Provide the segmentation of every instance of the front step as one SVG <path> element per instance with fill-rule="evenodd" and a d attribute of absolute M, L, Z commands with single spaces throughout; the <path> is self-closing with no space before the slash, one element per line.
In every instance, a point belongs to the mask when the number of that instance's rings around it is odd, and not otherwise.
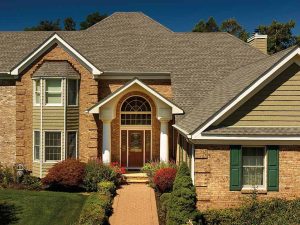
<path fill-rule="evenodd" d="M 145 184 L 149 183 L 149 181 L 148 177 L 146 173 L 125 173 L 127 174 L 123 174 L 126 183 L 147 183 Z"/>

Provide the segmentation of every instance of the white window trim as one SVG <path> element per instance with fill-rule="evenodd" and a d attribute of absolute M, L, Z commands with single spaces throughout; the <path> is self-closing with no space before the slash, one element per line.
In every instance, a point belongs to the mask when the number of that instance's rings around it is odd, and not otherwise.
<path fill-rule="evenodd" d="M 63 154 L 62 156 L 63 150 L 63 132 L 60 130 L 43 130 L 43 152 L 44 157 L 43 162 L 46 163 L 55 163 L 63 161 Z M 46 160 L 46 153 L 45 151 L 46 147 L 45 143 L 46 139 L 46 135 L 45 137 L 46 132 L 58 133 L 58 131 L 61 135 L 61 159 L 59 160 Z"/>
<path fill-rule="evenodd" d="M 42 94 L 41 91 L 41 87 L 42 79 L 37 79 L 33 80 L 33 105 L 36 106 L 40 106 L 40 100 L 38 104 L 36 101 L 36 93 L 38 93 L 36 90 L 36 82 L 39 81 L 40 83 L 40 89 L 39 94 L 40 92 L 40 99 Z"/>
<path fill-rule="evenodd" d="M 33 132 L 33 143 L 32 141 L 33 149 L 33 162 L 40 162 L 41 159 L 35 159 L 35 132 L 41 132 L 40 130 L 36 129 L 34 129 Z M 41 141 L 40 139 L 39 148 L 39 158 L 40 156 L 40 152 L 42 151 L 41 146 Z"/>
<path fill-rule="evenodd" d="M 68 79 L 66 80 L 67 86 L 66 84 L 67 88 L 66 93 L 67 106 L 74 107 L 78 106 L 79 104 L 79 83 L 78 81 L 80 80 L 76 79 Z M 76 82 L 76 104 L 74 105 L 69 104 L 68 98 L 69 92 L 69 80 L 75 80 Z"/>
<path fill-rule="evenodd" d="M 267 150 L 266 146 L 255 146 L 243 145 L 242 147 L 241 145 L 242 155 L 243 157 L 243 148 L 247 147 L 248 148 L 263 148 L 264 150 L 264 164 L 263 181 L 263 185 L 258 185 L 254 186 L 250 185 L 244 185 L 242 184 L 242 191 L 252 191 L 256 189 L 256 190 L 261 191 L 259 190 L 266 191 L 267 189 L 267 169 L 268 171 L 267 162 Z M 242 176 L 242 181 L 243 183 L 243 174 Z M 243 164 L 242 167 L 243 169 Z"/>
<path fill-rule="evenodd" d="M 78 130 L 67 130 L 66 135 L 66 140 L 65 155 L 65 159 L 67 159 L 68 143 L 68 133 L 71 132 L 75 132 L 76 134 L 76 158 L 74 159 L 78 159 Z"/>
<path fill-rule="evenodd" d="M 45 98 L 45 103 L 44 101 L 45 106 L 63 106 L 63 80 L 62 78 L 49 78 L 45 79 L 45 86 L 44 93 L 43 93 L 45 97 L 44 100 Z M 54 79 L 61 80 L 61 87 L 60 92 L 61 96 L 60 103 L 47 103 L 47 93 L 50 93 L 46 91 L 47 87 L 47 81 L 51 79 Z M 52 93 L 60 93 L 58 92 L 49 92 Z"/>

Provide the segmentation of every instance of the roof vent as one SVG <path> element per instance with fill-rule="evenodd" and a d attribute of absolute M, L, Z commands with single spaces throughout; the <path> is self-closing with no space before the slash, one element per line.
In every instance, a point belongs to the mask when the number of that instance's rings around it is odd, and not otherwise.
<path fill-rule="evenodd" d="M 250 45 L 256 48 L 266 54 L 267 54 L 267 35 L 263 35 L 259 34 L 258 28 L 257 30 L 256 28 L 252 36 L 253 37 L 250 37 L 247 41 Z"/>

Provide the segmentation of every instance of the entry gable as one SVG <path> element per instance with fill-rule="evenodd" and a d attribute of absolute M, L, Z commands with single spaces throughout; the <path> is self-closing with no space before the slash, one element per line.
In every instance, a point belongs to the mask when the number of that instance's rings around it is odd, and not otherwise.
<path fill-rule="evenodd" d="M 80 62 L 94 75 L 100 75 L 102 72 L 98 69 L 90 62 L 76 50 L 64 40 L 57 34 L 56 33 L 48 39 L 29 55 L 25 58 L 16 66 L 11 70 L 10 74 L 16 76 L 18 75 L 35 60 L 43 54 L 50 48 L 55 44 L 59 44 L 60 45 L 65 49 Z"/>
<path fill-rule="evenodd" d="M 105 104 L 113 99 L 122 93 L 135 84 L 140 86 L 142 88 L 147 92 L 148 92 L 172 108 L 172 114 L 183 114 L 184 112 L 182 109 L 160 94 L 156 91 L 151 88 L 147 85 L 143 83 L 143 82 L 136 78 L 135 78 L 129 82 L 112 93 L 105 98 L 100 101 L 89 109 L 88 108 L 87 112 L 93 114 L 97 114 L 99 113 L 99 109 Z"/>

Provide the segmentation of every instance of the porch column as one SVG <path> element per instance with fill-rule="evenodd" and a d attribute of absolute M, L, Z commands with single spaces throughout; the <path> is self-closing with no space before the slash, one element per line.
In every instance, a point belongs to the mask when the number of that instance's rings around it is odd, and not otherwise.
<path fill-rule="evenodd" d="M 160 130 L 160 161 L 167 162 L 169 162 L 169 140 L 168 136 L 169 126 L 169 120 L 165 119 L 161 119 L 160 122 L 161 123 Z"/>
<path fill-rule="evenodd" d="M 111 162 L 111 120 L 102 120 L 103 122 L 103 128 L 102 145 L 102 160 L 104 164 L 110 164 Z"/>

